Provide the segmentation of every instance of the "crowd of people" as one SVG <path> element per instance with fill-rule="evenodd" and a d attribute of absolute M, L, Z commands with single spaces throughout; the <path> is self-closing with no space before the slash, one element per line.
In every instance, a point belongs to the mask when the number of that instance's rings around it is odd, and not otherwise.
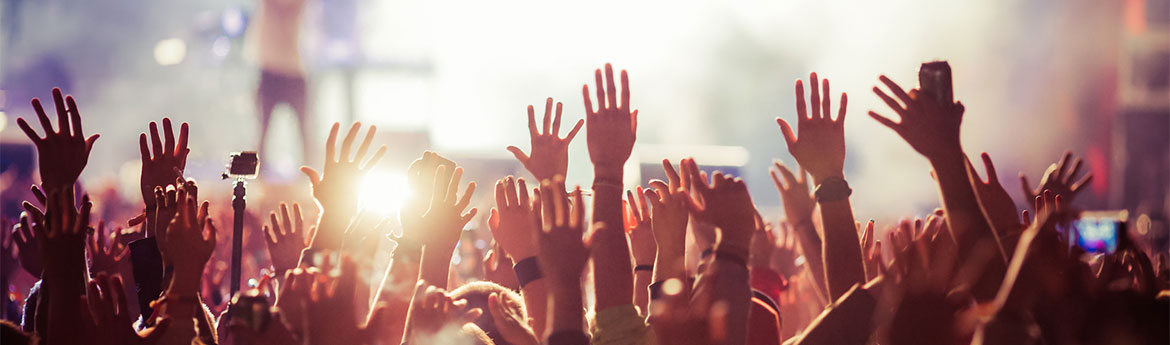
<path fill-rule="evenodd" d="M 1087 253 L 1070 243 L 1068 225 L 1077 215 L 1074 199 L 1093 178 L 1070 153 L 1051 165 L 1038 184 L 1025 184 L 1026 206 L 1019 210 L 999 181 L 991 156 L 982 152 L 979 170 L 959 143 L 964 107 L 919 88 L 908 90 L 883 75 L 872 91 L 890 108 L 868 113 L 930 162 L 940 206 L 929 215 L 883 226 L 887 235 L 878 239 L 875 221 L 859 222 L 850 205 L 851 189 L 844 174 L 846 118 L 847 94 L 832 95 L 829 82 L 815 73 L 795 83 L 796 124 L 777 118 L 780 135 L 799 168 L 777 162 L 770 173 L 784 205 L 781 219 L 759 212 L 741 178 L 705 169 L 693 158 L 663 157 L 665 180 L 650 180 L 646 186 L 627 186 L 623 170 L 637 140 L 638 112 L 631 106 L 628 76 L 606 64 L 583 89 L 584 118 L 563 132 L 561 104 L 548 98 L 541 122 L 529 105 L 530 150 L 508 147 L 531 176 L 502 176 L 494 183 L 494 205 L 486 212 L 491 248 L 485 259 L 454 262 L 467 226 L 480 210 L 470 205 L 478 184 L 463 181 L 463 166 L 437 153 L 426 151 L 406 170 L 410 192 L 394 223 L 359 204 L 360 183 L 387 152 L 386 146 L 372 147 L 376 127 L 354 123 L 344 132 L 338 122 L 329 131 L 322 170 L 303 166 L 318 212 L 294 202 L 281 203 L 259 230 L 267 251 L 245 257 L 247 275 L 261 278 L 234 296 L 222 296 L 226 260 L 230 263 L 231 205 L 200 200 L 199 182 L 185 176 L 189 126 L 164 119 L 140 135 L 142 205 L 105 205 L 77 183 L 99 135 L 86 135 L 75 98 L 53 89 L 56 124 L 39 99 L 32 99 L 40 130 L 21 117 L 17 123 L 35 146 L 40 177 L 18 218 L 4 214 L 3 281 L 21 269 L 37 279 L 31 290 L 7 292 L 26 297 L 16 322 L 3 322 L 3 344 L 884 344 L 1170 344 L 1170 272 L 1165 253 L 1152 252 L 1148 245 L 1124 237 L 1112 253 Z M 594 175 L 590 188 L 566 185 L 569 145 L 583 128 Z M 389 258 L 374 254 L 391 227 L 401 229 Z M 132 219 L 100 219 L 114 213 L 102 207 L 131 209 Z M 130 224 L 130 228 L 107 232 L 116 224 Z"/>

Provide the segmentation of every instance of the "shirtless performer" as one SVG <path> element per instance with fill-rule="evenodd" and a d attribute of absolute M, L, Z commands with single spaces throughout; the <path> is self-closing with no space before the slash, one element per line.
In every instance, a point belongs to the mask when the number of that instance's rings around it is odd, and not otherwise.
<path fill-rule="evenodd" d="M 260 112 L 261 130 L 259 152 L 263 157 L 269 124 L 274 107 L 281 102 L 286 103 L 294 110 L 301 136 L 302 150 L 303 157 L 311 157 L 309 150 L 308 118 L 306 100 L 307 96 L 305 74 L 300 55 L 298 42 L 301 19 L 306 0 L 260 0 L 261 6 L 257 21 L 259 49 L 258 56 L 261 71 L 257 94 L 257 102 Z"/>

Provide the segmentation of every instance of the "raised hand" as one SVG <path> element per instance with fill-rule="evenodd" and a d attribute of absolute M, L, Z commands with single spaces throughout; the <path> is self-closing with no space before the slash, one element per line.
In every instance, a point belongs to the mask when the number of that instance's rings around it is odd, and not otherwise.
<path fill-rule="evenodd" d="M 307 344 L 368 344 L 381 332 L 380 325 L 385 324 L 385 307 L 377 307 L 371 314 L 368 326 L 361 325 L 355 315 L 355 290 L 358 284 L 358 274 L 356 264 L 347 256 L 342 256 L 340 267 L 340 274 L 335 277 L 327 277 L 315 267 L 308 270 L 296 269 L 289 271 L 278 304 L 282 311 L 289 310 L 294 312 L 284 314 L 285 319 L 303 334 Z M 326 270 L 332 271 L 332 267 L 327 267 Z"/>
<path fill-rule="evenodd" d="M 20 264 L 22 268 L 35 277 L 41 278 L 43 267 L 42 251 L 43 243 L 42 244 L 44 230 L 38 228 L 43 227 L 43 214 L 40 215 L 36 223 L 31 222 L 29 212 L 21 212 L 20 221 L 13 230 L 12 236 L 12 240 L 18 252 Z M 25 202 L 26 207 L 32 205 Z"/>
<path fill-rule="evenodd" d="M 205 201 L 198 206 L 195 198 L 187 194 L 186 189 L 180 189 L 177 193 L 177 213 L 166 230 L 158 235 L 160 252 L 166 262 L 174 266 L 176 274 L 184 273 L 189 274 L 196 279 L 194 283 L 198 283 L 198 277 L 202 275 L 203 269 L 215 248 L 216 243 L 217 229 L 208 214 L 209 203 Z"/>
<path fill-rule="evenodd" d="M 663 159 L 663 167 L 669 182 L 654 180 L 650 181 L 651 189 L 642 191 L 651 205 L 649 216 L 657 251 L 657 260 L 656 269 L 660 268 L 666 254 L 666 258 L 681 259 L 685 251 L 686 230 L 689 217 L 689 203 L 691 199 L 686 188 L 687 184 L 684 180 L 690 175 L 684 173 L 682 176 L 677 172 L 668 159 Z M 644 210 L 642 217 L 647 217 Z M 661 280 L 656 277 L 655 281 Z"/>
<path fill-rule="evenodd" d="M 514 261 L 509 256 L 502 248 L 498 242 L 493 242 L 492 249 L 485 257 L 482 262 L 484 273 L 484 279 L 498 284 L 513 290 L 520 290 L 518 279 L 513 270 Z"/>
<path fill-rule="evenodd" d="M 475 181 L 469 182 L 461 197 L 457 194 L 464 170 L 460 167 L 455 169 L 453 174 L 446 174 L 447 166 L 439 166 L 434 173 L 436 181 L 431 195 L 430 205 L 426 214 L 420 219 L 430 233 L 422 237 L 422 245 L 441 247 L 453 249 L 458 240 L 463 228 L 477 213 L 477 208 L 472 208 L 465 213 L 476 188 Z M 441 177 L 450 176 L 445 180 Z"/>
<path fill-rule="evenodd" d="M 537 255 L 537 246 L 534 235 L 537 228 L 532 217 L 533 208 L 530 202 L 527 184 L 523 178 L 517 179 L 510 176 L 496 182 L 495 190 L 496 207 L 492 209 L 489 219 L 489 229 L 497 242 L 516 262 Z"/>
<path fill-rule="evenodd" d="M 305 235 L 303 217 L 299 203 L 293 203 L 291 216 L 287 204 L 282 202 L 280 206 L 281 216 L 278 220 L 276 212 L 270 212 L 270 224 L 263 226 L 262 230 L 265 236 L 268 251 L 275 270 L 282 276 L 285 271 L 297 267 L 300 261 L 301 253 L 308 245 Z"/>
<path fill-rule="evenodd" d="M 890 79 L 884 75 L 879 78 L 891 91 L 897 99 L 892 98 L 876 86 L 872 89 L 888 106 L 900 116 L 901 120 L 896 122 L 873 111 L 868 114 L 880 123 L 892 129 L 904 139 L 911 147 L 930 160 L 950 158 L 962 153 L 960 141 L 960 128 L 965 107 L 959 102 L 952 104 L 940 104 L 935 98 L 924 95 L 917 88 L 908 93 Z"/>
<path fill-rule="evenodd" d="M 585 205 L 579 186 L 572 194 L 574 199 L 570 206 L 563 182 L 549 183 L 545 182 L 534 200 L 533 222 L 541 225 L 541 229 L 536 234 L 539 245 L 539 262 L 545 277 L 553 278 L 549 282 L 555 287 L 569 285 L 579 285 L 579 279 L 589 259 L 590 246 L 583 241 L 585 225 Z"/>
<path fill-rule="evenodd" d="M 986 172 L 987 182 L 982 180 L 972 164 L 968 161 L 968 171 L 976 196 L 990 223 L 1001 237 L 1021 232 L 1023 228 L 1017 217 L 1017 210 L 1010 196 L 1000 183 L 997 176 L 995 168 L 989 155 L 984 151 L 981 155 Z"/>
<path fill-rule="evenodd" d="M 657 248 L 652 227 L 652 217 L 649 203 L 642 187 L 638 186 L 635 191 L 627 191 L 627 201 L 623 203 L 628 209 L 629 214 L 626 218 L 626 228 L 630 243 L 632 256 L 636 265 L 652 265 L 655 260 Z"/>
<path fill-rule="evenodd" d="M 1093 177 L 1092 173 L 1086 173 L 1083 178 L 1076 180 L 1082 169 L 1083 163 L 1080 158 L 1073 159 L 1071 169 L 1068 167 L 1073 157 L 1071 152 L 1065 152 L 1060 161 L 1049 166 L 1039 184 L 1034 189 L 1025 174 L 1020 173 L 1021 185 L 1026 201 L 1032 201 L 1045 190 L 1050 190 L 1055 194 L 1063 197 L 1067 202 L 1071 202 L 1085 186 L 1091 182 Z"/>
<path fill-rule="evenodd" d="M 620 172 L 622 167 L 630 155 L 636 138 L 637 122 L 637 110 L 631 111 L 629 99 L 629 84 L 626 70 L 621 70 L 621 80 L 622 88 L 620 105 L 618 101 L 617 90 L 614 79 L 612 66 L 607 63 L 605 67 L 606 84 L 603 88 L 602 70 L 595 70 L 596 94 L 598 108 L 594 109 L 590 96 L 588 85 L 583 86 L 583 95 L 586 112 L 586 120 L 587 140 L 590 158 L 595 167 L 595 171 L 606 173 Z M 621 176 L 619 175 L 614 183 L 620 183 Z"/>
<path fill-rule="evenodd" d="M 843 92 L 840 99 L 839 112 L 836 120 L 832 119 L 830 114 L 831 96 L 829 90 L 829 83 L 827 79 L 822 81 L 822 86 L 818 88 L 818 78 L 815 72 L 810 74 L 812 111 L 810 117 L 805 103 L 803 81 L 796 81 L 796 102 L 799 133 L 794 133 L 792 127 L 782 118 L 776 118 L 788 147 L 789 151 L 801 166 L 809 172 L 816 183 L 830 177 L 843 177 L 843 166 L 845 158 L 845 144 L 843 127 L 847 105 L 847 96 Z M 821 95 L 821 87 L 823 87 L 823 99 Z"/>
<path fill-rule="evenodd" d="M 456 163 L 434 152 L 427 151 L 419 158 L 412 162 L 407 171 L 407 179 L 410 190 L 408 199 L 400 210 L 399 218 L 403 228 L 401 237 L 397 240 L 400 249 L 404 246 L 421 248 L 422 237 L 426 235 L 426 230 L 422 223 L 422 218 L 429 208 L 436 181 L 436 168 L 440 166 L 448 167 L 443 171 L 448 175 L 439 177 L 440 181 L 446 182 L 456 167 Z"/>
<path fill-rule="evenodd" d="M 518 313 L 511 308 L 507 308 L 502 304 L 498 293 L 489 294 L 488 307 L 494 323 L 501 336 L 510 344 L 523 345 L 537 345 L 541 343 L 529 326 L 525 316 Z"/>
<path fill-rule="evenodd" d="M 321 217 L 312 244 L 326 249 L 337 250 L 341 245 L 343 231 L 358 207 L 358 187 L 366 173 L 380 161 L 386 151 L 384 144 L 378 148 L 370 159 L 364 160 L 376 133 L 376 126 L 370 126 L 364 139 L 358 147 L 355 155 L 351 157 L 351 151 L 357 135 L 361 128 L 361 122 L 354 122 L 341 143 L 341 152 L 335 152 L 340 123 L 334 123 L 327 140 L 324 169 L 320 172 L 303 165 L 300 170 L 307 176 L 311 183 L 313 195 L 321 211 Z"/>
<path fill-rule="evenodd" d="M 60 264 L 69 258 L 78 257 L 83 258 L 86 236 L 92 204 L 87 195 L 83 196 L 82 205 L 80 209 L 74 206 L 72 193 L 64 190 L 50 192 L 47 201 L 47 208 L 44 216 L 45 226 L 32 228 L 36 231 L 39 227 L 44 231 L 43 235 L 43 261 L 48 265 Z"/>
<path fill-rule="evenodd" d="M 163 319 L 156 323 L 154 327 L 140 332 L 135 332 L 129 310 L 124 285 L 121 277 L 115 276 L 111 278 L 106 273 L 100 273 L 93 279 L 88 282 L 85 300 L 89 310 L 79 313 L 85 321 L 83 329 L 86 331 L 88 343 L 95 344 L 126 345 L 131 344 L 158 344 L 170 324 L 170 319 Z"/>
<path fill-rule="evenodd" d="M 150 143 L 148 148 L 147 133 L 141 133 L 139 137 L 139 144 L 142 166 L 140 182 L 142 196 L 148 210 L 156 205 L 154 190 L 159 187 L 165 187 L 183 176 L 187 157 L 190 151 L 188 147 L 188 137 L 189 127 L 186 122 L 181 124 L 177 143 L 174 134 L 172 123 L 169 118 L 163 118 L 163 131 L 165 142 L 160 137 L 157 123 L 152 121 L 149 125 Z M 159 222 L 169 222 L 169 219 L 164 219 Z"/>
<path fill-rule="evenodd" d="M 693 200 L 691 204 L 691 211 L 698 219 L 710 219 L 721 231 L 720 241 L 717 246 L 730 250 L 744 259 L 748 258 L 752 234 L 755 229 L 755 218 L 756 210 L 745 185 L 742 179 L 716 172 L 711 176 L 711 182 L 703 179 L 696 164 L 692 161 L 688 164 L 684 165 L 685 173 L 690 174 L 690 178 L 694 192 L 701 197 L 700 200 Z"/>
<path fill-rule="evenodd" d="M 782 200 L 787 220 L 794 226 L 799 225 L 807 221 L 811 221 L 812 214 L 815 207 L 815 200 L 809 192 L 808 181 L 806 171 L 802 168 L 799 176 L 795 176 L 790 169 L 778 161 L 774 162 L 775 170 L 770 170 L 770 174 Z"/>
<path fill-rule="evenodd" d="M 94 232 L 90 235 L 90 239 L 86 243 L 86 247 L 90 260 L 90 274 L 104 273 L 111 275 L 122 272 L 127 262 L 123 260 L 129 253 L 129 248 L 121 243 L 118 238 L 111 240 L 106 234 L 106 226 L 103 220 Z M 114 229 L 114 235 L 120 238 L 120 229 Z"/>
<path fill-rule="evenodd" d="M 511 152 L 538 181 L 551 180 L 557 176 L 566 177 L 568 158 L 568 146 L 584 123 L 584 120 L 579 120 L 563 139 L 559 137 L 559 133 L 561 121 L 562 104 L 557 101 L 555 109 L 555 117 L 552 121 L 550 132 L 550 116 L 553 106 L 553 100 L 550 96 L 546 102 L 543 120 L 543 129 L 538 131 L 535 119 L 534 106 L 528 106 L 528 124 L 531 140 L 531 154 L 526 154 L 519 148 L 515 146 L 508 146 L 507 150 Z"/>
<path fill-rule="evenodd" d="M 37 148 L 39 169 L 43 186 L 50 191 L 72 187 L 87 164 L 92 147 L 100 135 L 84 136 L 79 112 L 76 103 L 71 95 L 63 97 L 62 92 L 59 88 L 54 88 L 52 92 L 57 115 L 58 125 L 55 131 L 39 99 L 34 97 L 31 102 L 45 134 L 43 138 L 22 118 L 17 118 L 17 123 Z"/>

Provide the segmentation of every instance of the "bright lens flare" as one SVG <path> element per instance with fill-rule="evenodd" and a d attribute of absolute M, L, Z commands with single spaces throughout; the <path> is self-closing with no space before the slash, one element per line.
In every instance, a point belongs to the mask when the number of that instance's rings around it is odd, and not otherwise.
<path fill-rule="evenodd" d="M 406 178 L 404 174 L 396 172 L 373 171 L 364 178 L 361 189 L 359 198 L 362 209 L 382 215 L 395 215 L 404 204 L 409 192 Z"/>

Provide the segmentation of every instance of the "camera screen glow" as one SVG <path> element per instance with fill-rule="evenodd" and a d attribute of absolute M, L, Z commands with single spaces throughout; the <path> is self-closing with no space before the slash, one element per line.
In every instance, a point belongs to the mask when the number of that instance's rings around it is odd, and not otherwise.
<path fill-rule="evenodd" d="M 1110 253 L 1116 250 L 1118 242 L 1118 223 L 1116 219 L 1108 218 L 1080 218 L 1073 223 L 1077 231 L 1077 244 L 1086 251 L 1102 253 Z"/>

